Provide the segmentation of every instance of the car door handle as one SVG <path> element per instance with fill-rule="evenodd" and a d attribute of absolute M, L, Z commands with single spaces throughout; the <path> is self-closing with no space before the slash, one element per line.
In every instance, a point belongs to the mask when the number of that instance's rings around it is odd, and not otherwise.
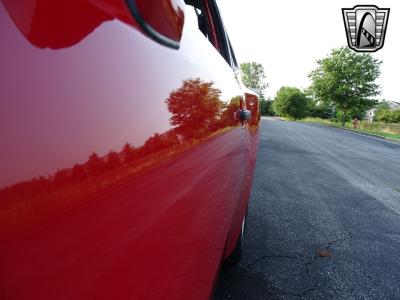
<path fill-rule="evenodd" d="M 239 110 L 235 112 L 234 117 L 235 115 L 235 119 L 243 121 L 247 121 L 251 119 L 251 111 L 249 110 L 243 109 L 239 109 Z"/>

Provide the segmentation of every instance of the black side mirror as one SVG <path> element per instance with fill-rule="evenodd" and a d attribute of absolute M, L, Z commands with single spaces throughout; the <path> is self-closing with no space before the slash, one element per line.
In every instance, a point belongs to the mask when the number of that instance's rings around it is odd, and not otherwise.
<path fill-rule="evenodd" d="M 234 116 L 236 120 L 245 121 L 249 121 L 251 118 L 251 111 L 249 110 L 239 109 L 239 110 L 235 112 Z"/>

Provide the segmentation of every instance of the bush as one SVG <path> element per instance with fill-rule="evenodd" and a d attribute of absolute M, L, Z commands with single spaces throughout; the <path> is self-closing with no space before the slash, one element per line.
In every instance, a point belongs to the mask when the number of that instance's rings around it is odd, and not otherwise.
<path fill-rule="evenodd" d="M 329 119 L 333 117 L 334 115 L 334 109 L 331 107 L 323 103 L 315 103 L 315 101 L 310 101 L 309 104 L 309 116 L 311 117 L 325 119 Z"/>
<path fill-rule="evenodd" d="M 260 101 L 261 115 L 266 116 L 274 116 L 274 112 L 272 107 L 273 103 L 273 101 L 269 100 L 261 99 Z"/>
<path fill-rule="evenodd" d="M 307 116 L 308 112 L 308 104 L 309 100 L 308 99 L 303 92 L 301 92 L 298 88 L 292 87 L 282 87 L 277 93 L 273 103 L 273 109 L 276 114 L 285 117 L 292 119 L 301 119 Z"/>
<path fill-rule="evenodd" d="M 375 116 L 375 121 L 379 122 L 390 123 L 400 123 L 400 109 L 396 110 L 383 109 L 378 111 L 377 112 Z"/>

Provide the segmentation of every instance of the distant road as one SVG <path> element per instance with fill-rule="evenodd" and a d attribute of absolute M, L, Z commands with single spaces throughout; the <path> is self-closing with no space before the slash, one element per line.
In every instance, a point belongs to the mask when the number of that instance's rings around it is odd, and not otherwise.
<path fill-rule="evenodd" d="M 400 145 L 338 129 L 318 125 L 281 121 L 274 119 L 263 119 L 260 146 L 248 217 L 247 235 L 245 241 L 245 255 L 240 266 L 230 270 L 223 270 L 216 291 L 215 299 L 400 299 Z"/>

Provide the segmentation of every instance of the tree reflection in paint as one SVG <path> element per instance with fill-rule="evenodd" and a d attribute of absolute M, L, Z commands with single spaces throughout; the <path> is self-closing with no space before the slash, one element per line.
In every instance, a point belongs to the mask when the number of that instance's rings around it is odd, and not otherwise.
<path fill-rule="evenodd" d="M 170 123 L 173 128 L 161 134 L 157 133 L 147 139 L 141 147 L 134 147 L 127 142 L 119 152 L 110 150 L 108 154 L 101 156 L 94 152 L 90 154 L 87 161 L 81 164 L 76 164 L 70 168 L 60 169 L 47 176 L 41 176 L 0 189 L 0 228 L 10 233 L 16 230 L 24 230 L 22 223 L 32 225 L 31 217 L 35 214 L 40 216 L 40 222 L 44 222 L 46 218 L 56 215 L 70 209 L 80 202 L 95 198 L 109 188 L 153 167 L 207 139 L 232 127 L 238 126 L 238 121 L 234 119 L 234 112 L 238 110 L 240 105 L 240 97 L 233 97 L 227 105 L 221 99 L 221 91 L 215 87 L 213 82 L 205 82 L 198 78 L 184 80 L 181 86 L 177 89 L 172 91 L 165 101 L 168 109 L 171 114 Z"/>
<path fill-rule="evenodd" d="M 185 80 L 180 88 L 172 92 L 166 101 L 168 108 L 172 115 L 170 119 L 171 125 L 176 126 L 175 131 L 187 140 L 200 137 L 208 134 L 211 130 L 213 125 L 220 119 L 223 103 L 220 99 L 221 91 L 213 86 L 213 82 L 206 82 L 202 81 L 198 78 L 194 79 Z"/>

